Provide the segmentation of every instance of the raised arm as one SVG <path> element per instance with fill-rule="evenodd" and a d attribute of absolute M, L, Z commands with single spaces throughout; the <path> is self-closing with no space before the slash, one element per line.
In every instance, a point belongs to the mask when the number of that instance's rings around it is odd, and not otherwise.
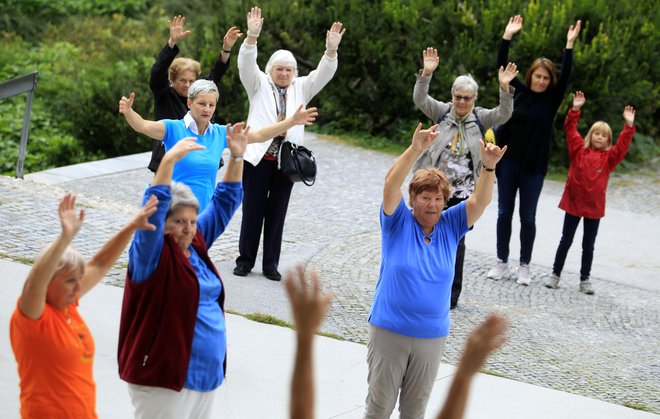
<path fill-rule="evenodd" d="M 431 144 L 439 134 L 436 131 L 438 124 L 434 125 L 425 130 L 421 129 L 423 124 L 419 123 L 412 137 L 411 144 L 395 162 L 387 174 L 385 179 L 383 193 L 383 210 L 386 215 L 392 215 L 401 201 L 402 195 L 401 188 L 404 181 L 411 168 L 422 152 L 429 148 Z"/>
<path fill-rule="evenodd" d="M 133 234 L 136 230 L 155 230 L 156 226 L 152 225 L 148 220 L 151 215 L 156 211 L 158 204 L 158 199 L 153 194 L 146 203 L 135 216 L 104 244 L 98 252 L 86 263 L 83 278 L 81 282 L 80 293 L 81 297 L 99 283 L 120 256 L 130 241 Z"/>
<path fill-rule="evenodd" d="M 420 74 L 416 74 L 416 82 L 413 91 L 413 102 L 417 108 L 421 110 L 428 118 L 435 122 L 450 109 L 450 104 L 432 98 L 428 93 L 432 75 L 437 68 L 439 63 L 439 58 L 437 49 L 428 46 L 422 53 L 423 59 L 423 68 Z"/>
<path fill-rule="evenodd" d="M 227 160 L 229 160 L 225 174 L 223 178 L 223 182 L 242 182 L 243 166 L 243 157 L 247 146 L 250 129 L 249 127 L 243 129 L 243 123 L 239 123 L 232 126 L 227 124 L 227 147 L 229 148 L 231 157 Z"/>
<path fill-rule="evenodd" d="M 573 106 L 569 110 L 564 123 L 564 129 L 568 148 L 569 158 L 571 161 L 575 154 L 584 147 L 584 140 L 578 131 L 578 125 L 581 113 L 581 107 L 586 103 L 585 94 L 581 91 L 575 91 L 573 99 Z"/>
<path fill-rule="evenodd" d="M 472 379 L 482 366 L 488 356 L 505 342 L 508 328 L 508 322 L 505 317 L 497 314 L 491 314 L 484 322 L 470 333 L 449 390 L 444 406 L 438 415 L 436 419 L 459 419 L 463 418 Z"/>
<path fill-rule="evenodd" d="M 608 165 L 611 171 L 624 159 L 632 142 L 635 131 L 636 131 L 634 123 L 635 115 L 635 109 L 631 106 L 626 106 L 624 109 L 623 115 L 625 123 L 623 128 L 616 142 L 609 150 L 607 156 Z"/>
<path fill-rule="evenodd" d="M 519 15 L 515 15 L 510 18 L 503 34 L 502 38 L 508 41 L 511 41 L 514 35 L 518 33 L 522 28 L 523 22 L 523 18 Z"/>
<path fill-rule="evenodd" d="M 259 36 L 263 26 L 263 20 L 261 13 L 261 9 L 257 7 L 252 7 L 247 16 L 247 28 L 248 26 L 247 36 L 244 42 L 248 45 L 256 45 Z"/>
<path fill-rule="evenodd" d="M 317 108 L 313 107 L 308 109 L 303 109 L 303 105 L 300 105 L 294 115 L 282 121 L 267 126 L 259 130 L 253 131 L 249 131 L 248 136 L 248 143 L 253 143 L 264 142 L 284 133 L 290 128 L 296 125 L 304 125 L 309 126 L 313 124 L 318 115 Z"/>
<path fill-rule="evenodd" d="M 133 129 L 137 132 L 148 136 L 153 139 L 162 141 L 165 135 L 165 125 L 160 121 L 152 121 L 143 119 L 139 114 L 132 109 L 132 105 L 134 101 L 135 95 L 132 91 L 128 99 L 123 95 L 119 102 L 119 112 L 123 114 L 126 120 L 131 127 Z"/>
<path fill-rule="evenodd" d="M 285 284 L 294 319 L 297 341 L 294 369 L 291 384 L 290 419 L 310 419 L 314 417 L 314 400 L 315 396 L 313 370 L 313 344 L 314 336 L 327 313 L 332 297 L 321 293 L 320 288 L 320 281 L 316 272 L 311 272 L 305 282 L 305 274 L 303 265 L 298 265 L 295 270 L 289 270 L 285 277 Z"/>
<path fill-rule="evenodd" d="M 506 123 L 510 119 L 513 112 L 513 92 L 516 90 L 508 84 L 515 79 L 518 73 L 517 66 L 513 63 L 509 63 L 506 67 L 500 67 L 498 74 L 500 88 L 499 91 L 499 105 L 491 109 L 477 108 L 476 112 L 478 116 L 485 128 L 489 128 Z"/>
<path fill-rule="evenodd" d="M 75 205 L 76 195 L 68 192 L 59 203 L 58 212 L 62 230 L 58 236 L 42 253 L 36 260 L 26 279 L 18 305 L 22 314 L 31 319 L 37 319 L 42 315 L 46 302 L 47 289 L 56 271 L 59 262 L 64 252 L 80 229 L 83 223 L 85 214 L 84 210 L 76 211 Z"/>
<path fill-rule="evenodd" d="M 491 201 L 495 177 L 495 170 L 496 165 L 502 157 L 508 147 L 506 146 L 500 149 L 497 145 L 490 143 L 486 144 L 480 139 L 480 156 L 483 167 L 480 175 L 475 186 L 474 193 L 467 199 L 466 203 L 467 223 L 469 227 L 472 227 L 482 214 Z"/>
<path fill-rule="evenodd" d="M 570 25 L 567 34 L 567 40 L 565 48 L 568 49 L 572 49 L 576 40 L 578 37 L 580 32 L 581 26 L 581 20 L 577 20 L 576 24 L 574 25 Z"/>
<path fill-rule="evenodd" d="M 497 62 L 497 67 L 506 67 L 509 62 L 508 54 L 511 41 L 514 35 L 518 33 L 522 29 L 523 19 L 519 14 L 510 18 L 502 37 L 498 51 Z M 524 89 L 525 87 L 524 83 L 520 81 L 516 76 L 509 82 L 517 89 Z"/>
<path fill-rule="evenodd" d="M 172 176 L 174 164 L 181 160 L 189 153 L 193 151 L 205 149 L 205 147 L 196 143 L 197 139 L 194 137 L 185 137 L 176 143 L 164 156 L 151 184 L 151 186 L 162 185 L 171 185 L 172 181 Z"/>
<path fill-rule="evenodd" d="M 341 22 L 333 22 L 332 26 L 326 33 L 326 46 L 325 55 L 332 59 L 336 58 L 339 45 L 346 30 L 343 26 Z"/>

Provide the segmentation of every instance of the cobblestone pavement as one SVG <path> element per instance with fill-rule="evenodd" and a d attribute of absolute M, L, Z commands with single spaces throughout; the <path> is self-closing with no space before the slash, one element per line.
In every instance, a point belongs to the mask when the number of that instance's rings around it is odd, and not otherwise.
<path fill-rule="evenodd" d="M 468 249 L 465 265 L 464 289 L 458 309 L 452 312 L 452 327 L 443 362 L 456 363 L 468 331 L 494 309 L 507 314 L 512 324 L 509 343 L 491 358 L 486 367 L 490 372 L 534 384 L 615 403 L 642 407 L 660 414 L 660 357 L 658 333 L 660 307 L 657 293 L 596 278 L 601 285 L 593 297 L 577 292 L 577 273 L 567 273 L 559 290 L 547 290 L 540 284 L 546 274 L 534 273 L 532 286 L 518 286 L 512 276 L 499 281 L 485 279 L 486 271 L 495 261 L 493 255 Z M 285 229 L 282 256 L 283 268 L 301 260 L 321 273 L 326 289 L 336 295 L 324 329 L 354 341 L 365 342 L 367 334 L 367 318 L 378 275 L 380 260 L 380 239 L 378 217 L 383 179 L 395 157 L 390 155 L 356 148 L 342 143 L 319 139 L 308 142 L 318 158 L 319 172 L 317 183 L 310 188 L 298 184 L 294 189 Z M 145 169 L 100 176 L 51 187 L 0 176 L 0 256 L 28 262 L 57 234 L 56 205 L 65 190 L 77 191 L 81 205 L 87 209 L 87 218 L 82 232 L 73 244 L 86 255 L 91 255 L 138 207 L 143 189 L 152 175 Z M 230 274 L 237 251 L 240 209 L 225 233 L 212 249 L 211 256 L 217 263 L 228 287 L 227 308 L 243 312 L 259 312 L 288 319 L 286 303 L 280 284 L 268 281 L 256 273 L 239 279 Z M 655 214 L 660 205 L 660 178 L 627 176 L 613 176 L 608 193 L 608 207 L 644 214 Z M 121 287 L 125 273 L 125 254 L 105 281 Z M 561 194 L 563 184 L 547 180 L 543 193 Z"/>

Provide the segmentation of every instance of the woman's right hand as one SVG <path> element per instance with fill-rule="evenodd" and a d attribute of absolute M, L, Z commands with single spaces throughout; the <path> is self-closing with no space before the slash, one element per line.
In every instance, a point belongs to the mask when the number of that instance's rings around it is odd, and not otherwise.
<path fill-rule="evenodd" d="M 174 161 L 175 163 L 181 160 L 189 153 L 193 151 L 205 149 L 205 146 L 201 145 L 196 142 L 198 138 L 192 137 L 185 137 L 177 142 L 166 154 L 166 157 L 169 156 L 168 158 Z"/>
<path fill-rule="evenodd" d="M 427 47 L 426 50 L 423 50 L 423 59 L 424 67 L 422 73 L 423 76 L 428 76 L 432 75 L 437 68 L 439 64 L 439 59 L 437 49 L 431 47 Z"/>
<path fill-rule="evenodd" d="M 422 123 L 419 123 L 413 135 L 411 144 L 411 148 L 416 151 L 421 153 L 422 152 L 429 148 L 439 133 L 435 130 L 437 130 L 438 124 L 433 125 L 427 129 L 422 129 Z"/>
<path fill-rule="evenodd" d="M 123 114 L 127 113 L 128 111 L 132 110 L 132 105 L 134 100 L 135 94 L 133 91 L 127 99 L 124 95 L 120 100 L 119 103 L 119 112 Z"/>
<path fill-rule="evenodd" d="M 503 35 L 503 39 L 510 41 L 516 33 L 517 34 L 521 29 L 523 24 L 523 18 L 519 15 L 515 15 L 509 19 L 509 21 L 506 27 Z"/>
<path fill-rule="evenodd" d="M 308 126 L 312 126 L 318 114 L 316 106 L 311 108 L 303 109 L 303 105 L 300 105 L 293 116 L 296 125 L 304 125 Z"/>
<path fill-rule="evenodd" d="M 574 93 L 573 102 L 573 108 L 574 110 L 578 110 L 583 106 L 586 101 L 584 94 L 582 91 L 577 91 Z"/>
<path fill-rule="evenodd" d="M 250 11 L 248 12 L 247 17 L 248 36 L 251 37 L 257 38 L 260 34 L 263 24 L 263 19 L 261 16 L 261 9 L 257 7 L 252 7 Z"/>
<path fill-rule="evenodd" d="M 59 204 L 58 211 L 62 229 L 62 234 L 69 238 L 73 238 L 79 231 L 84 221 L 85 213 L 83 208 L 78 213 L 75 207 L 76 195 L 72 193 L 67 193 L 62 199 Z"/>
<path fill-rule="evenodd" d="M 168 20 L 167 22 L 170 33 L 170 36 L 168 42 L 170 49 L 174 47 L 178 41 L 188 36 L 192 32 L 189 30 L 184 30 L 185 16 L 178 15 L 173 17 L 172 21 Z"/>

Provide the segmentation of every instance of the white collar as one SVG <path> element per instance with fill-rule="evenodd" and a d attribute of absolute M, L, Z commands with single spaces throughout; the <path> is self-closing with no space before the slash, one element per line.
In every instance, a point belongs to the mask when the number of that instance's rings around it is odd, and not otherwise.
<path fill-rule="evenodd" d="M 194 119 L 190 113 L 190 111 L 188 111 L 188 113 L 184 116 L 183 120 L 186 128 L 191 130 L 193 134 L 198 135 L 203 135 L 198 132 L 197 124 Z M 212 130 L 213 124 L 209 123 L 206 131 L 204 134 L 208 135 L 212 134 Z"/>

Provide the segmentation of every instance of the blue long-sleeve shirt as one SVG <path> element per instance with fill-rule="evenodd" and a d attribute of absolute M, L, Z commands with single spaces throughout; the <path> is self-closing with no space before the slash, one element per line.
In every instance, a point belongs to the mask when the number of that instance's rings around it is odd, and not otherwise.
<path fill-rule="evenodd" d="M 217 302 L 222 290 L 222 283 L 212 270 L 207 266 L 190 245 L 190 262 L 197 276 L 200 289 L 200 295 L 188 371 L 184 387 L 198 391 L 210 391 L 221 385 L 224 377 L 223 364 L 226 351 L 226 333 L 224 316 Z M 164 224 L 171 200 L 171 188 L 167 184 L 148 187 L 144 194 L 143 203 L 147 201 L 151 195 L 155 195 L 159 201 L 157 211 L 149 218 L 149 222 L 156 226 L 155 231 L 141 230 L 137 231 L 129 251 L 129 269 L 131 280 L 138 283 L 148 280 L 157 267 L 164 242 Z M 217 185 L 210 203 L 199 215 L 196 227 L 201 233 L 209 249 L 225 229 L 242 200 L 242 186 L 240 182 L 222 182 Z"/>

